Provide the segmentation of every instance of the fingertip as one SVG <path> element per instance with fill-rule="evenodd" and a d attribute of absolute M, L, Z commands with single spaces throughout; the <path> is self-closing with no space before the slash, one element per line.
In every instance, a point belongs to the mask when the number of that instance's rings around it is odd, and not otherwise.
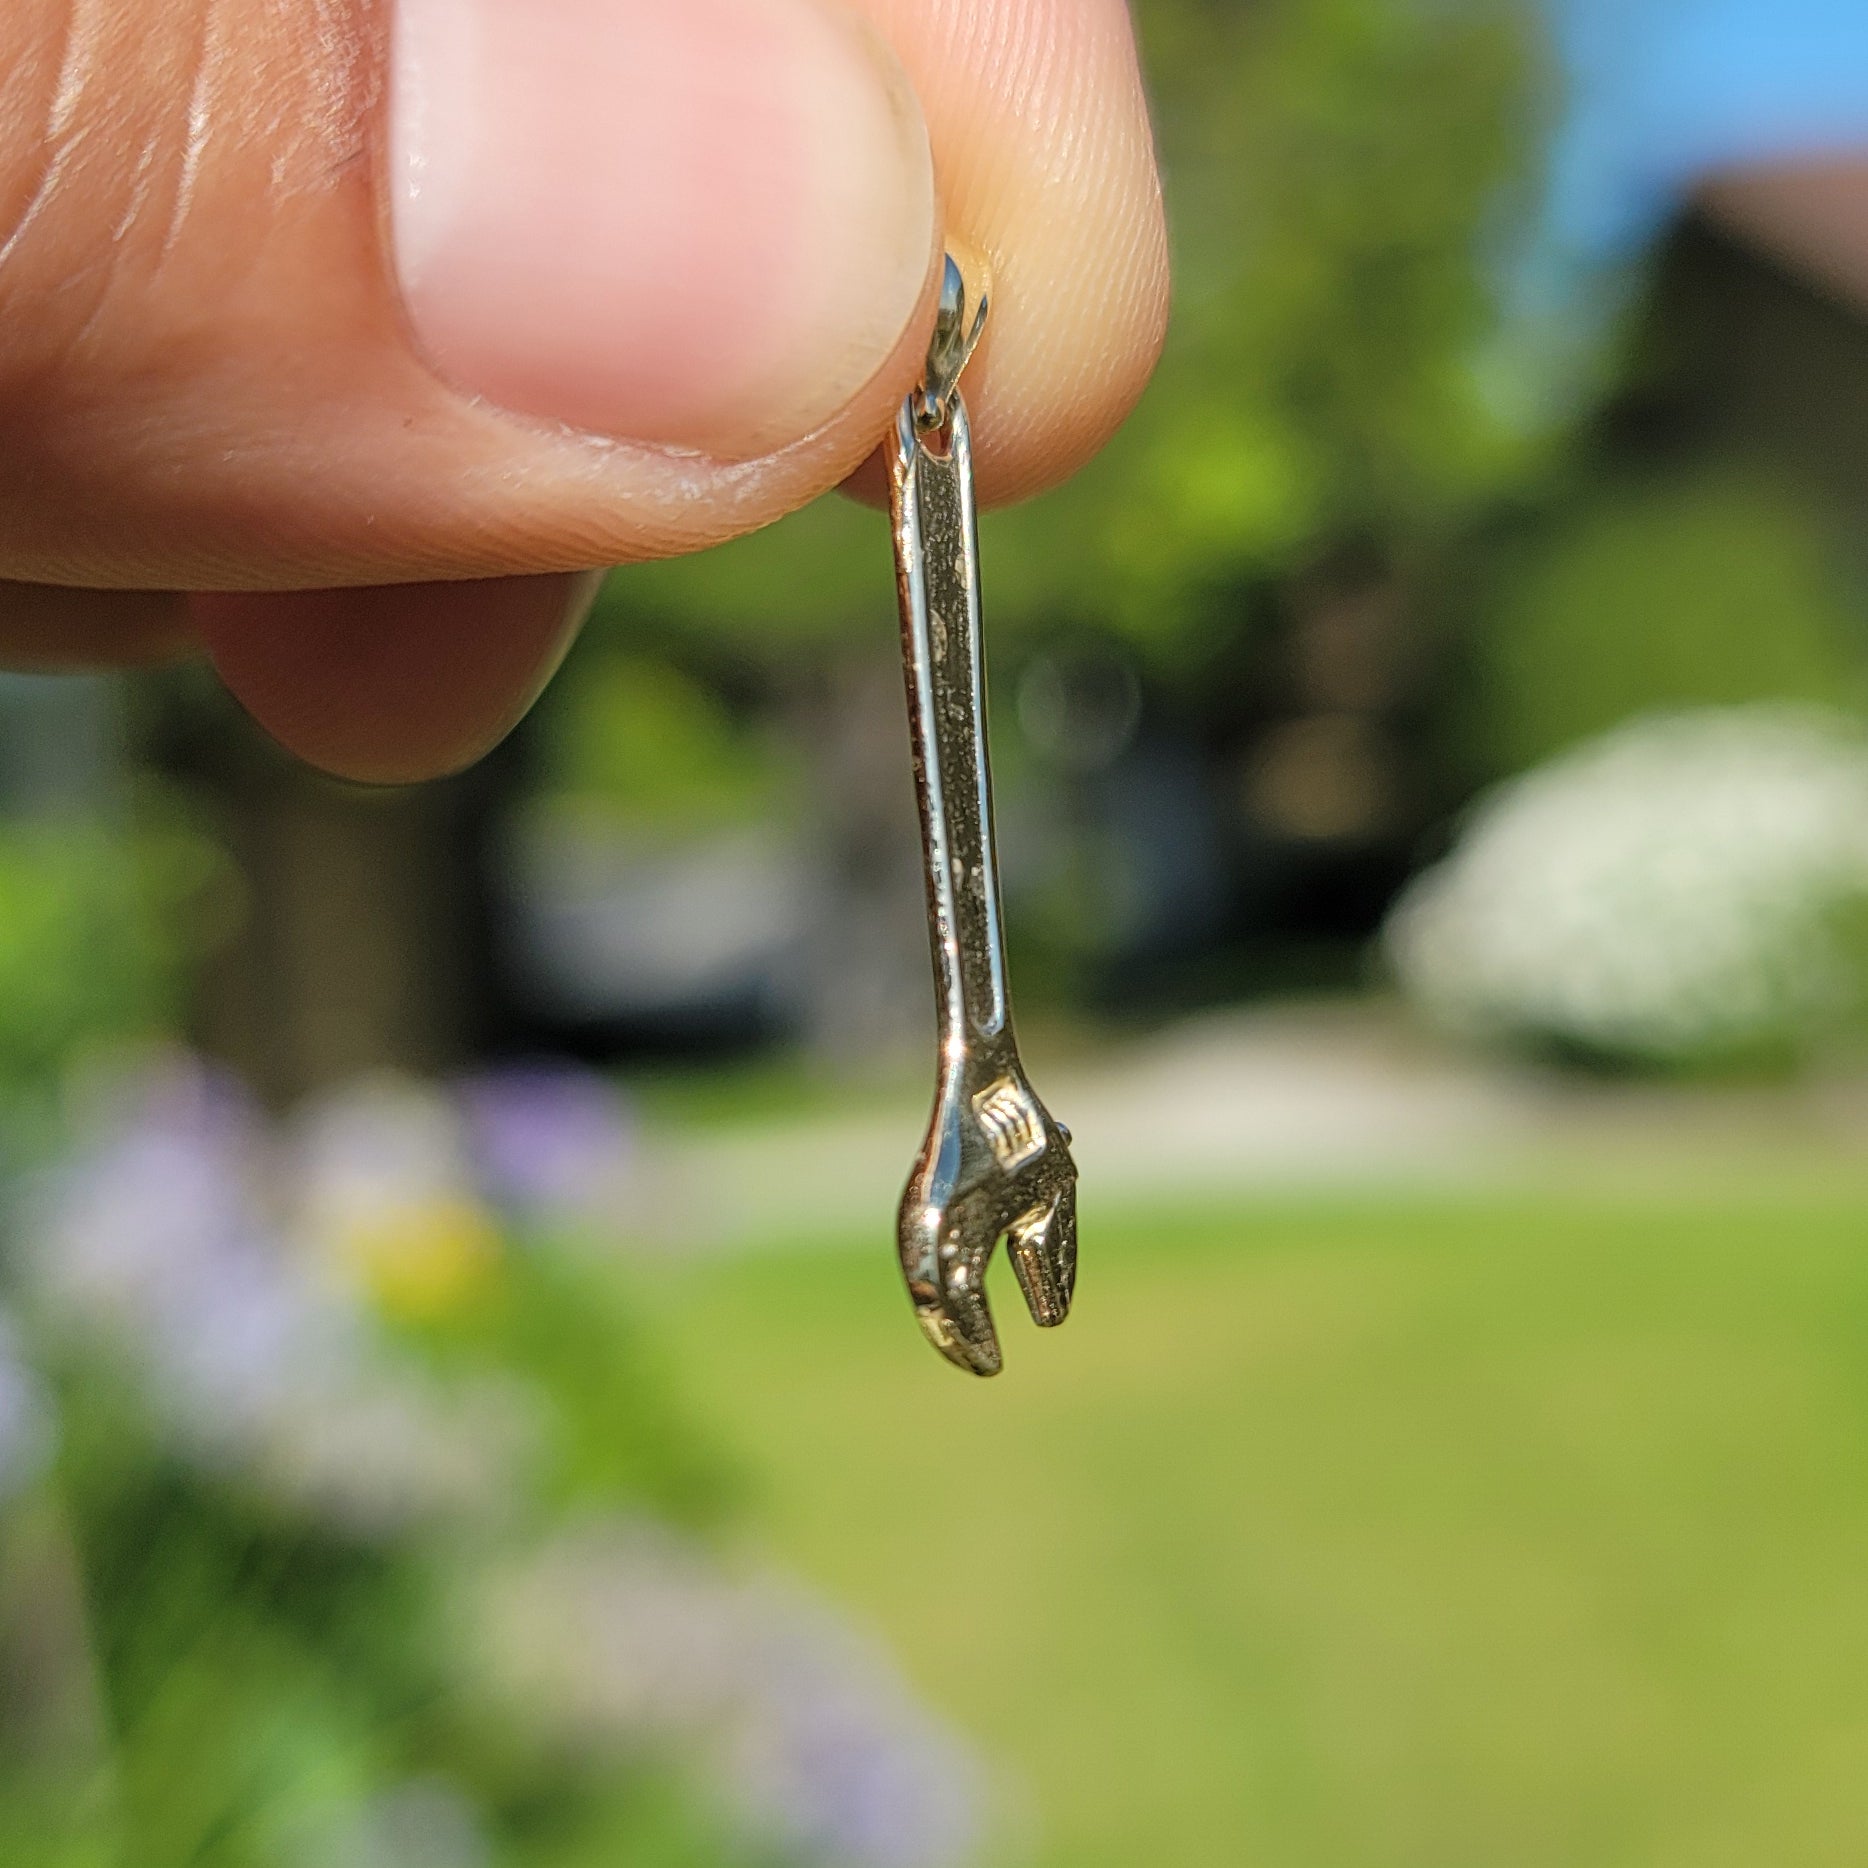
<path fill-rule="evenodd" d="M 288 751 L 336 777 L 376 785 L 406 784 L 457 772 L 480 758 L 514 728 L 555 669 L 587 614 L 601 581 L 600 573 L 285 593 L 199 593 L 188 599 L 196 629 L 218 674 L 252 717 Z"/>

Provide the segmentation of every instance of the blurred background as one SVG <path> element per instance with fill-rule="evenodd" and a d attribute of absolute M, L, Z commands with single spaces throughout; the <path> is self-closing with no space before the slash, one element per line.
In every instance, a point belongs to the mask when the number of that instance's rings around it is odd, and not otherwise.
<path fill-rule="evenodd" d="M 1006 895 L 1027 1060 L 1081 1143 L 1085 1277 L 1070 1328 L 1038 1339 L 1002 1290 L 1008 1375 L 970 1385 L 925 1351 L 898 1286 L 891 1217 L 926 1112 L 932 1008 L 885 523 L 835 498 L 706 559 L 624 571 L 534 718 L 467 777 L 403 794 L 348 791 L 290 765 L 200 676 L 0 684 L 0 1860 L 36 1868 L 1131 1868 L 1138 1862 L 1326 1868 L 1827 1868 L 1868 1859 L 1868 86 L 1868 20 L 1854 0 L 1138 0 L 1178 243 L 1179 315 L 1158 383 L 1107 457 L 1068 490 L 987 521 L 984 548 Z"/>

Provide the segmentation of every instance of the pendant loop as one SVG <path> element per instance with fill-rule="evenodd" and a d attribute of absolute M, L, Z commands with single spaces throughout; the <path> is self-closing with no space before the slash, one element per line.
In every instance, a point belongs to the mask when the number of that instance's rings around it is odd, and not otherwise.
<path fill-rule="evenodd" d="M 945 428 L 959 381 L 983 336 L 990 310 L 990 294 L 983 263 L 968 255 L 973 264 L 966 269 L 951 249 L 946 255 L 939 307 L 922 384 L 913 394 L 914 424 L 923 433 Z"/>

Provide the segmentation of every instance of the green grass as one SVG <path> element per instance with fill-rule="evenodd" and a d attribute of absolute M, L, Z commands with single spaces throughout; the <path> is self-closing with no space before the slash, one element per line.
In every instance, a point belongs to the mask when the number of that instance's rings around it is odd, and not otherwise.
<path fill-rule="evenodd" d="M 1058 1335 L 1038 1336 L 998 1285 L 1009 1373 L 988 1384 L 949 1371 L 918 1343 L 885 1245 L 709 1265 L 671 1294 L 670 1319 L 697 1400 L 755 1474 L 770 1543 L 882 1631 L 924 1691 L 973 1733 L 1029 1802 L 1036 1860 L 1057 1868 L 1841 1868 L 1868 1860 L 1868 1197 L 1815 1193 L 1748 1205 L 1540 1198 L 1285 1205 L 1146 1229 L 1089 1222 L 1079 1315 Z"/>

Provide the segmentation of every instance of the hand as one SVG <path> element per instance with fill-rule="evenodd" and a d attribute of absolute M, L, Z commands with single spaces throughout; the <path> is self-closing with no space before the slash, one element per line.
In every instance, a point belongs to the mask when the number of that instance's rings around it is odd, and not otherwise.
<path fill-rule="evenodd" d="M 9 0 L 0 11 L 0 580 L 0 664 L 45 668 L 137 663 L 203 648 L 253 715 L 307 759 L 353 777 L 393 782 L 459 768 L 508 731 L 557 661 L 596 586 L 590 567 L 697 549 L 766 523 L 845 480 L 872 451 L 925 356 L 943 242 L 957 235 L 993 264 L 994 323 L 969 378 L 984 499 L 1019 498 L 1067 476 L 1099 447 L 1141 392 L 1163 334 L 1167 264 L 1149 129 L 1123 0 Z"/>

